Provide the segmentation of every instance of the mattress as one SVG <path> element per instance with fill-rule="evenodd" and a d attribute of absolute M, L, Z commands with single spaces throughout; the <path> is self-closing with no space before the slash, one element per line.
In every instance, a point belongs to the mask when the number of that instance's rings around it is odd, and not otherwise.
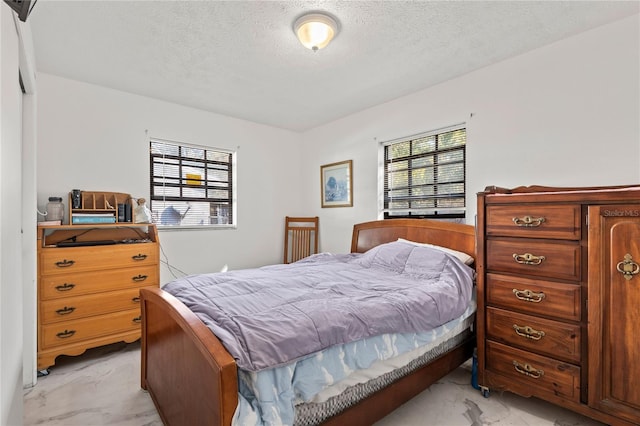
<path fill-rule="evenodd" d="M 313 426 L 318 425 L 329 418 L 356 404 L 360 401 L 420 368 L 453 349 L 474 334 L 470 328 L 466 328 L 463 332 L 455 335 L 435 346 L 422 355 L 412 360 L 405 365 L 372 378 L 365 382 L 352 385 L 336 395 L 320 403 L 312 402 L 296 405 L 294 426 Z M 375 375 L 375 367 L 369 374 Z"/>
<path fill-rule="evenodd" d="M 392 334 L 370 338 L 351 344 L 334 346 L 325 350 L 313 357 L 262 373 L 239 370 L 239 402 L 233 421 L 233 426 L 270 425 L 315 425 L 353 405 L 360 400 L 421 367 L 453 348 L 472 334 L 476 306 L 475 297 L 461 316 L 426 333 L 408 334 Z M 335 358 L 341 360 L 344 377 L 337 381 Z M 273 392 L 274 407 L 264 407 L 264 400 L 271 400 L 265 393 Z M 370 361 L 371 348 L 382 357 L 378 360 Z M 260 404 L 252 400 L 252 393 L 259 393 Z M 289 405 L 282 403 L 289 398 L 293 402 Z M 361 369 L 357 365 L 367 365 Z M 282 394 L 289 396 L 281 399 Z M 319 389 L 316 393 L 310 389 Z"/>

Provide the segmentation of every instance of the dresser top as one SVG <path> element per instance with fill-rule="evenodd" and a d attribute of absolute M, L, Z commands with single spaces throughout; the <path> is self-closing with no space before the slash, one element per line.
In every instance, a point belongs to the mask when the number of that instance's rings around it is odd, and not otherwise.
<path fill-rule="evenodd" d="M 597 204 L 628 202 L 640 202 L 640 185 L 609 186 L 589 187 L 553 187 L 532 185 L 534 186 L 522 186 L 510 189 L 494 186 L 487 186 L 483 192 L 478 193 L 478 196 L 485 197 L 485 202 L 489 204 L 507 202 L 507 203 L 518 202 L 555 202 L 599 203 Z"/>

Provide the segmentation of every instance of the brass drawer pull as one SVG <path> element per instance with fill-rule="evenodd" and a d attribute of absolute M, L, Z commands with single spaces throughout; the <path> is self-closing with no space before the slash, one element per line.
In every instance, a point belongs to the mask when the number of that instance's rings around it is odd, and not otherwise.
<path fill-rule="evenodd" d="M 519 373 L 535 379 L 541 378 L 544 374 L 544 370 L 538 370 L 533 367 L 529 364 L 525 364 L 523 365 L 514 360 L 513 362 L 514 368 Z"/>
<path fill-rule="evenodd" d="M 516 334 L 523 337 L 534 340 L 539 340 L 545 336 L 545 332 L 536 330 L 529 326 L 519 326 L 514 323 L 513 327 Z"/>
<path fill-rule="evenodd" d="M 69 307 L 65 306 L 64 308 L 56 310 L 56 313 L 60 315 L 65 315 L 70 314 L 74 312 L 76 308 L 74 307 Z"/>
<path fill-rule="evenodd" d="M 74 288 L 75 286 L 75 284 L 67 283 L 62 284 L 64 285 L 59 285 L 54 288 L 58 291 L 68 291 Z"/>
<path fill-rule="evenodd" d="M 526 253 L 521 255 L 514 252 L 513 257 L 516 262 L 520 264 L 533 265 L 539 265 L 547 258 L 544 256 L 536 256 L 530 253 Z"/>
<path fill-rule="evenodd" d="M 640 272 L 640 267 L 637 263 L 633 261 L 632 255 L 628 253 L 624 256 L 624 260 L 619 262 L 617 265 L 617 271 L 623 274 L 624 278 L 627 280 L 631 280 L 634 276 Z"/>
<path fill-rule="evenodd" d="M 138 254 L 133 256 L 132 255 L 132 259 L 137 261 L 140 260 L 144 260 L 148 257 L 147 256 L 146 254 Z"/>
<path fill-rule="evenodd" d="M 149 277 L 146 275 L 138 274 L 140 275 L 132 277 L 132 280 L 136 282 L 140 282 L 145 280 Z"/>
<path fill-rule="evenodd" d="M 141 321 L 141 316 L 139 316 L 132 319 L 132 321 L 136 323 L 140 323 Z"/>
<path fill-rule="evenodd" d="M 76 263 L 75 262 L 74 260 L 68 260 L 64 259 L 63 261 L 59 261 L 54 264 L 58 267 L 69 267 Z"/>
<path fill-rule="evenodd" d="M 134 297 L 133 296 L 132 301 L 135 303 L 139 303 L 140 301 L 140 297 L 136 297 L 138 296 Z"/>
<path fill-rule="evenodd" d="M 539 292 L 537 293 L 527 289 L 523 290 L 519 290 L 514 288 L 512 291 L 517 298 L 524 301 L 538 303 L 542 301 L 546 296 L 544 292 Z"/>
<path fill-rule="evenodd" d="M 64 332 L 60 332 L 56 334 L 58 338 L 68 338 L 73 336 L 76 332 L 75 330 L 66 330 L 66 328 Z"/>
<path fill-rule="evenodd" d="M 513 221 L 515 225 L 522 227 L 537 227 L 544 223 L 546 219 L 544 217 L 534 218 L 530 217 L 532 216 L 525 216 L 522 218 L 515 217 L 511 219 Z"/>

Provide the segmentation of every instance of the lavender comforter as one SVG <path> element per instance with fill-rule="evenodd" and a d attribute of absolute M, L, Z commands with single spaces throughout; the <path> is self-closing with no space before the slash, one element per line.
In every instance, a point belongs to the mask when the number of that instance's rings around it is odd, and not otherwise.
<path fill-rule="evenodd" d="M 307 356 L 332 345 L 346 343 L 381 334 L 429 331 L 461 315 L 468 306 L 472 293 L 473 270 L 451 255 L 433 248 L 417 246 L 402 242 L 393 242 L 376 247 L 363 254 L 318 254 L 289 265 L 275 265 L 254 269 L 188 276 L 169 283 L 163 289 L 173 294 L 189 307 L 217 336 L 236 360 L 240 369 L 257 371 L 282 365 Z"/>

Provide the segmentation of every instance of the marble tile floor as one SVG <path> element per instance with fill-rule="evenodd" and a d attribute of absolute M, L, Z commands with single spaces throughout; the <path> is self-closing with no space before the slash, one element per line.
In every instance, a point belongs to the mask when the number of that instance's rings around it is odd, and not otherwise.
<path fill-rule="evenodd" d="M 98 426 L 103 425 L 138 426 L 153 426 L 162 424 L 149 395 L 140 388 L 140 343 L 127 344 L 121 343 L 90 350 L 78 357 L 60 357 L 48 376 L 40 377 L 36 386 L 24 390 L 24 425 Z M 472 426 L 495 425 L 532 426 L 598 426 L 602 424 L 564 409 L 533 398 L 522 398 L 509 393 L 495 393 L 486 399 L 470 385 L 470 361 L 462 366 L 377 423 L 376 426 Z"/>

